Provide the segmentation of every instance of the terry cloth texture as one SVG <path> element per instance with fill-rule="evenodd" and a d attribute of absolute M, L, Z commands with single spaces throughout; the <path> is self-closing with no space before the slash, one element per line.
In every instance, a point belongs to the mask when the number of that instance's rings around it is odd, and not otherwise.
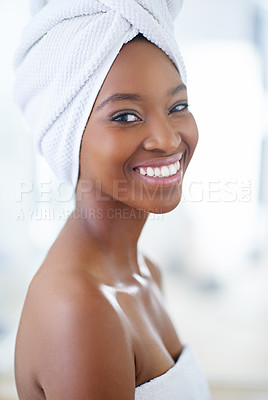
<path fill-rule="evenodd" d="M 164 374 L 135 388 L 135 400 L 210 400 L 210 394 L 207 382 L 203 373 L 194 355 L 192 348 L 188 345 L 184 347 L 184 348 L 179 358 L 173 367 Z"/>
<path fill-rule="evenodd" d="M 82 136 L 96 97 L 111 66 L 122 46 L 140 33 L 166 53 L 179 69 L 183 81 L 186 81 L 185 69 L 179 49 L 174 37 L 173 22 L 181 8 L 183 0 L 31 0 L 32 17 L 23 32 L 20 44 L 17 50 L 14 63 L 16 74 L 14 89 L 14 99 L 24 113 L 31 130 L 34 134 L 38 151 L 44 156 L 53 171 L 61 181 L 76 186 L 79 172 L 79 156 Z"/>

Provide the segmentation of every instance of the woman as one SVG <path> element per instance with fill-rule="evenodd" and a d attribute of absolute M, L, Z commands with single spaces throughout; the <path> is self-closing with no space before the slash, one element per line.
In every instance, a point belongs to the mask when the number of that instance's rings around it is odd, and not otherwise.
<path fill-rule="evenodd" d="M 142 399 L 209 399 L 207 385 L 188 346 L 183 347 L 163 305 L 160 270 L 149 260 L 137 251 L 138 239 L 149 213 L 165 213 L 175 208 L 181 200 L 183 176 L 195 149 L 198 134 L 194 119 L 188 109 L 186 88 L 177 66 L 160 47 L 139 34 L 124 43 L 118 55 L 114 57 L 95 97 L 93 106 L 83 132 L 79 154 L 79 177 L 76 183 L 72 167 L 69 173 L 76 188 L 76 207 L 29 286 L 17 336 L 15 369 L 18 392 L 20 400 L 93 399 L 121 400 Z M 62 167 L 59 162 L 54 170 Z"/>

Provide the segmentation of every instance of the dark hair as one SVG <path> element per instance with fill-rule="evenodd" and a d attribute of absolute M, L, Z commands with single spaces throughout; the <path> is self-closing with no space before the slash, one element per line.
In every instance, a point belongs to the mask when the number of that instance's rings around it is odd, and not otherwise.
<path fill-rule="evenodd" d="M 148 40 L 145 36 L 144 37 L 142 33 L 140 33 L 132 39 L 132 41 L 136 40 L 143 41 L 148 41 Z"/>

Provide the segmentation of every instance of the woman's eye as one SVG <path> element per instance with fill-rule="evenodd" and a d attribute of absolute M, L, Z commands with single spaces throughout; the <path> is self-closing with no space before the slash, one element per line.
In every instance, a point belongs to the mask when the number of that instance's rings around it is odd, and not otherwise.
<path fill-rule="evenodd" d="M 140 118 L 138 117 L 134 114 L 125 112 L 126 113 L 122 113 L 115 115 L 116 116 L 112 117 L 112 121 L 123 123 L 131 123 L 140 121 Z"/>
<path fill-rule="evenodd" d="M 169 112 L 169 114 L 176 112 L 180 112 L 188 109 L 188 105 L 189 106 L 187 102 L 183 102 L 185 103 L 181 103 L 176 105 L 172 108 L 171 109 Z"/>

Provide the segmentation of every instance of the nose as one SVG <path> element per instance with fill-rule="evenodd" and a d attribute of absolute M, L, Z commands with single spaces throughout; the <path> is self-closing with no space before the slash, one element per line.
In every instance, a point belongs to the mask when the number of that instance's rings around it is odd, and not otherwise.
<path fill-rule="evenodd" d="M 163 151 L 169 153 L 175 151 L 178 147 L 182 140 L 179 131 L 178 126 L 175 127 L 169 120 L 168 122 L 168 117 L 164 116 L 162 117 L 158 116 L 146 127 L 146 131 L 147 135 L 143 143 L 144 149 L 149 151 L 156 150 Z"/>

